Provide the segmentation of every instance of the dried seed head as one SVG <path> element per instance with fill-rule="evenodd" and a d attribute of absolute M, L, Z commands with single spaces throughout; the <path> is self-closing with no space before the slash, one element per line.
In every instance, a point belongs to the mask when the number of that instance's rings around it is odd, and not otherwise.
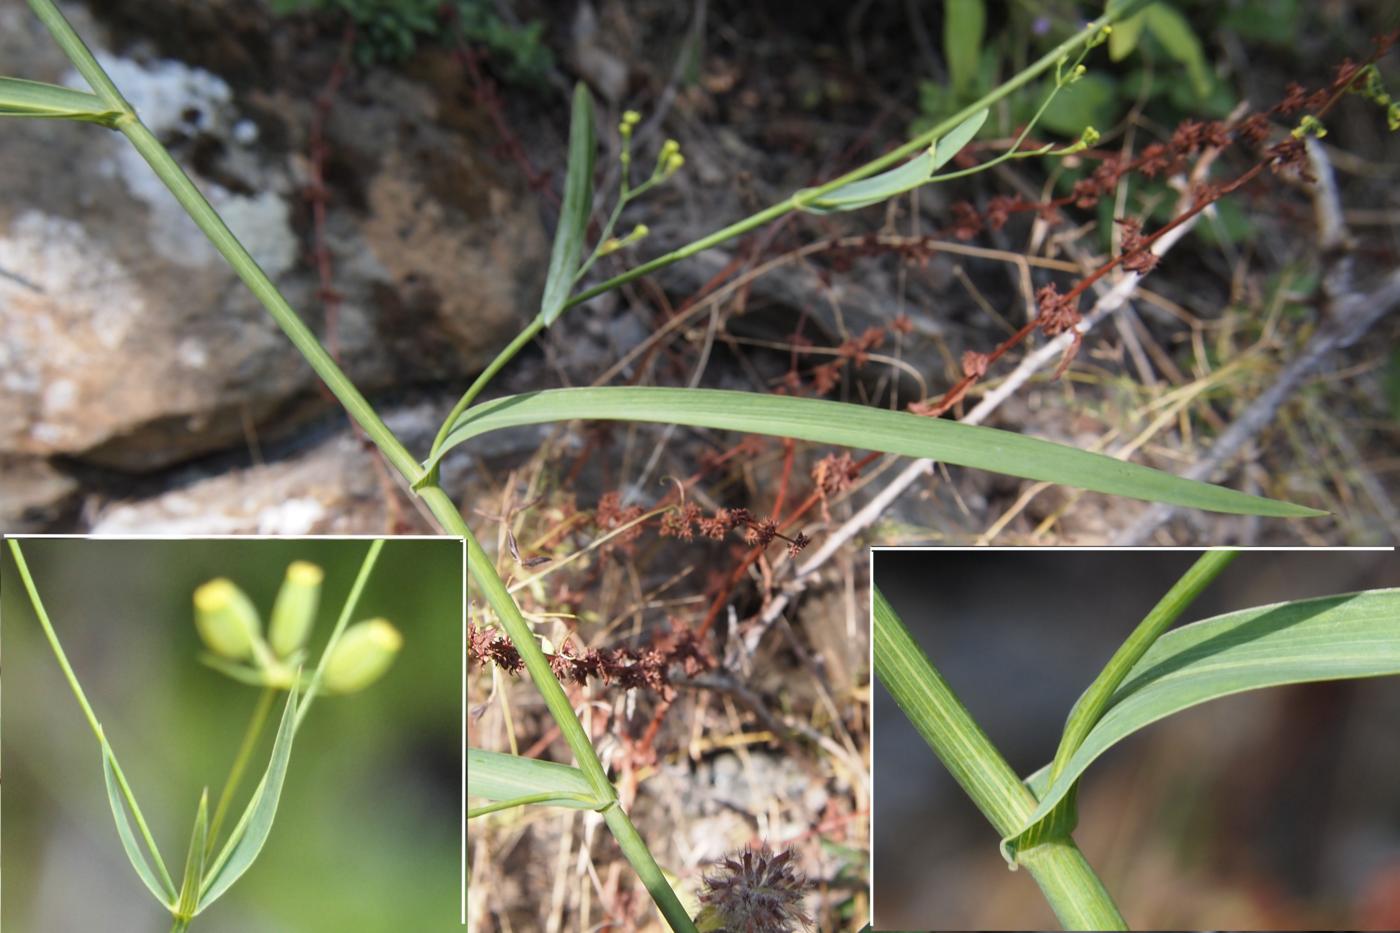
<path fill-rule="evenodd" d="M 793 854 L 790 849 L 775 853 L 766 846 L 755 849 L 748 846 L 736 855 L 723 860 L 715 872 L 704 877 L 700 900 L 704 907 L 702 915 L 711 925 L 711 929 L 742 933 L 788 933 L 807 929 L 812 920 L 801 908 L 809 886 L 805 878 L 791 863 Z"/>

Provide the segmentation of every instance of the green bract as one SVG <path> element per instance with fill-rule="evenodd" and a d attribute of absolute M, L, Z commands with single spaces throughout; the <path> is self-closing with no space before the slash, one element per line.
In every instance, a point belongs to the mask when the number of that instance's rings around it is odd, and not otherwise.
<path fill-rule="evenodd" d="M 121 114 L 120 110 L 109 107 L 97 95 L 60 86 L 14 78 L 0 77 L 0 116 L 58 119 L 68 119 L 111 126 Z"/>
<path fill-rule="evenodd" d="M 1107 705 L 1107 710 L 1074 750 L 1053 782 L 1047 766 L 1026 780 L 1040 801 L 1025 827 L 1003 839 L 1004 852 L 1012 858 L 1035 826 L 1066 796 L 1089 765 L 1122 738 L 1176 712 L 1213 700 L 1245 691 L 1297 683 L 1400 674 L 1400 589 L 1385 589 L 1276 604 L 1226 614 L 1176 629 L 1157 639 L 1130 671 Z"/>
<path fill-rule="evenodd" d="M 596 148 L 594 116 L 591 96 L 583 83 L 574 86 L 568 165 L 561 213 L 553 246 L 539 317 L 543 326 L 549 326 L 564 310 L 583 256 L 588 220 L 593 204 L 593 173 Z"/>

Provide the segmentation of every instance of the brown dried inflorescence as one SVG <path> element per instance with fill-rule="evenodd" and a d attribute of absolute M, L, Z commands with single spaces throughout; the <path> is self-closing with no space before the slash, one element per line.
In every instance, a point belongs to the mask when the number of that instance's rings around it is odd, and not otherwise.
<path fill-rule="evenodd" d="M 704 517 L 698 507 L 686 506 L 679 513 L 671 512 L 672 519 L 669 524 L 663 521 L 662 534 L 690 541 L 696 528 L 703 537 L 721 541 L 731 530 L 741 530 L 747 543 L 760 548 L 765 548 L 775 540 L 785 541 L 790 556 L 795 556 L 810 544 L 810 539 L 802 533 L 789 537 L 780 532 L 778 522 L 773 519 L 758 520 L 748 508 L 719 509 L 710 517 Z"/>
<path fill-rule="evenodd" d="M 812 920 L 803 909 L 803 903 L 810 886 L 804 875 L 792 864 L 792 850 L 774 852 L 765 845 L 758 848 L 747 847 L 735 856 L 724 858 L 714 872 L 704 876 L 700 900 L 713 914 L 722 929 L 747 933 L 790 933 L 808 928 Z"/>
<path fill-rule="evenodd" d="M 907 407 L 916 414 L 937 417 L 956 405 L 997 360 L 1037 329 L 1050 337 L 1068 332 L 1073 336 L 1056 372 L 1062 374 L 1080 347 L 1078 299 L 1087 289 L 1117 267 L 1143 275 L 1152 271 L 1159 261 L 1151 246 L 1160 238 L 1226 196 L 1257 180 L 1266 171 L 1313 182 L 1304 136 L 1321 128 L 1320 120 L 1346 92 L 1366 93 L 1389 104 L 1389 97 L 1373 90 L 1376 60 L 1395 44 L 1400 31 L 1375 39 L 1376 51 L 1363 63 L 1344 61 L 1327 87 L 1311 91 L 1295 83 L 1289 84 L 1281 100 L 1269 109 L 1246 116 L 1233 125 L 1223 121 L 1182 120 L 1166 141 L 1149 144 L 1134 158 L 1106 155 L 1088 177 L 1076 182 L 1068 195 L 1042 202 L 1020 197 L 1001 196 L 991 199 L 985 212 L 986 226 L 999 230 L 1014 212 L 1033 211 L 1046 223 L 1058 222 L 1058 209 L 1069 205 L 1088 210 L 1113 193 L 1123 178 L 1137 171 L 1150 178 L 1185 171 L 1194 159 L 1211 157 L 1242 141 L 1254 150 L 1254 164 L 1229 181 L 1196 183 L 1186 210 L 1151 233 L 1143 234 L 1140 220 L 1128 218 L 1117 221 L 1123 226 L 1122 252 L 1080 280 L 1063 296 L 1053 283 L 1042 287 L 1036 294 L 1038 313 L 1034 320 L 986 354 L 964 354 L 962 378 L 935 401 L 913 403 Z M 984 220 L 967 201 L 952 205 L 952 220 L 943 233 L 966 240 L 980 231 Z M 896 251 L 924 263 L 938 247 L 930 236 L 896 247 Z M 1292 132 L 1270 146 L 1267 141 L 1274 132 L 1271 116 L 1291 117 L 1300 112 L 1305 114 Z"/>
<path fill-rule="evenodd" d="M 692 540 L 694 536 L 694 527 L 703 517 L 702 511 L 699 506 L 692 503 L 687 503 L 661 516 L 660 533 L 663 537 L 673 537 L 687 541 Z"/>
<path fill-rule="evenodd" d="M 1037 322 L 1040 329 L 1048 336 L 1053 337 L 1075 327 L 1082 319 L 1077 306 L 1077 300 L 1073 294 L 1060 295 L 1057 286 L 1052 282 L 1041 287 L 1036 294 L 1038 310 Z M 981 368 L 985 373 L 985 364 Z"/>
<path fill-rule="evenodd" d="M 961 367 L 965 377 L 974 378 L 981 378 L 986 372 L 990 362 L 989 354 L 971 350 L 965 350 L 961 359 Z"/>
<path fill-rule="evenodd" d="M 883 328 L 876 326 L 868 327 L 860 336 L 850 338 L 843 342 L 837 349 L 838 355 L 843 359 L 849 360 L 858 366 L 864 365 L 868 360 L 868 353 L 883 344 L 886 334 Z"/>
<path fill-rule="evenodd" d="M 1129 217 L 1118 220 L 1122 236 L 1121 244 L 1122 266 L 1125 270 L 1144 275 L 1153 270 L 1156 266 L 1160 257 L 1152 252 L 1141 232 L 1141 220 Z"/>
<path fill-rule="evenodd" d="M 593 679 L 623 689 L 642 688 L 656 692 L 668 701 L 674 694 L 672 671 L 679 669 L 687 678 L 715 668 L 714 659 L 695 632 L 678 619 L 670 618 L 670 631 L 657 637 L 650 646 L 638 649 L 625 646 L 578 651 L 574 648 L 571 637 L 563 642 L 556 653 L 547 655 L 552 672 L 562 682 L 582 685 Z M 508 638 L 481 629 L 469 620 L 467 634 L 469 660 L 491 663 L 509 673 L 519 673 L 525 665 Z"/>
<path fill-rule="evenodd" d="M 644 511 L 640 505 L 622 506 L 620 493 L 613 491 L 601 497 L 594 514 L 595 523 L 600 531 L 609 532 L 631 525 L 604 545 L 604 550 L 619 548 L 627 553 L 631 553 L 637 540 L 642 535 L 643 523 L 637 521 L 642 515 Z"/>
<path fill-rule="evenodd" d="M 851 455 L 844 451 L 839 454 L 830 454 L 824 457 L 813 467 L 811 474 L 813 481 L 824 496 L 834 496 L 846 491 L 859 475 L 860 471 Z"/>

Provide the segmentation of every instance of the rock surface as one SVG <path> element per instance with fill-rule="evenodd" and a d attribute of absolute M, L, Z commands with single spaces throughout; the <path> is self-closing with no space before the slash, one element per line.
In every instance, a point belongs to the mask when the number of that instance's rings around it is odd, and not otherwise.
<path fill-rule="evenodd" d="M 334 345 L 348 373 L 364 391 L 461 378 L 481 366 L 523 321 L 536 301 L 547 245 L 534 199 L 521 197 L 517 173 L 491 156 L 489 128 L 443 61 L 427 82 L 385 72 L 354 72 L 343 83 L 326 122 L 327 242 L 333 265 L 332 287 L 343 296 L 333 335 L 327 334 L 311 252 L 308 144 L 316 94 L 334 62 L 335 44 L 286 30 L 260 35 L 267 22 L 232 3 L 143 2 L 111 10 L 66 3 L 64 10 L 136 108 L 323 342 Z M 0 457 L 22 457 L 42 473 L 49 458 L 133 474 L 149 473 L 205 454 L 242 446 L 251 430 L 265 439 L 286 436 L 327 403 L 310 369 L 123 137 L 89 125 L 14 120 L 0 139 Z M 0 56 L 8 73 L 80 87 L 84 84 L 23 4 L 0 4 Z M 6 472 L 4 521 L 53 497 L 50 484 L 21 484 Z M 125 33 L 185 38 L 177 50 L 121 39 Z"/>

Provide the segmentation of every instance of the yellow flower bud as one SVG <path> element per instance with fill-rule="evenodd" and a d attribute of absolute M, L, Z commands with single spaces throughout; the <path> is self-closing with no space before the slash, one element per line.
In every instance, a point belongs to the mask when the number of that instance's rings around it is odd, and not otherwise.
<path fill-rule="evenodd" d="M 384 675 L 403 645 L 403 639 L 399 631 L 386 620 L 380 618 L 358 623 L 347 628 L 333 649 L 323 674 L 323 685 L 327 691 L 335 693 L 348 693 L 362 690 Z"/>
<path fill-rule="evenodd" d="M 269 637 L 272 648 L 278 657 L 286 659 L 305 646 L 314 623 L 324 572 L 319 566 L 305 561 L 295 561 L 289 565 L 273 606 L 269 623 Z"/>
<path fill-rule="evenodd" d="M 261 638 L 261 625 L 259 616 L 251 601 L 239 587 L 226 578 L 218 578 L 202 585 L 194 591 L 195 624 L 200 637 L 214 654 L 233 660 L 245 660 L 253 655 L 255 641 Z"/>

